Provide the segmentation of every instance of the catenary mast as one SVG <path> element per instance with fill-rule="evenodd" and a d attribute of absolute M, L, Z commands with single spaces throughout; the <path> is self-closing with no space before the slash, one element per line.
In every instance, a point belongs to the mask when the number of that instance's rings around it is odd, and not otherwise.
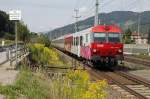
<path fill-rule="evenodd" d="M 96 0 L 96 2 L 95 7 L 96 5 L 95 14 L 95 21 L 94 25 L 97 26 L 99 23 L 99 17 L 98 19 L 99 11 L 99 0 Z"/>

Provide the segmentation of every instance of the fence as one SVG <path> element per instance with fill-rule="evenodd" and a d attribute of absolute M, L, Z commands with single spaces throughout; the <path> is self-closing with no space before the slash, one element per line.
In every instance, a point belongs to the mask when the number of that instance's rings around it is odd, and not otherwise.
<path fill-rule="evenodd" d="M 149 54 L 150 56 L 150 45 L 138 44 L 125 44 L 124 47 L 124 53 L 129 54 Z"/>

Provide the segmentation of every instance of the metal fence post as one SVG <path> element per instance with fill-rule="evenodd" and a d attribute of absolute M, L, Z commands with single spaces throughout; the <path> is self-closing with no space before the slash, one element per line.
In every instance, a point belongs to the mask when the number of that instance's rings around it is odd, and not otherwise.
<path fill-rule="evenodd" d="M 12 53 L 10 49 L 9 51 L 9 56 L 10 66 L 12 66 Z"/>

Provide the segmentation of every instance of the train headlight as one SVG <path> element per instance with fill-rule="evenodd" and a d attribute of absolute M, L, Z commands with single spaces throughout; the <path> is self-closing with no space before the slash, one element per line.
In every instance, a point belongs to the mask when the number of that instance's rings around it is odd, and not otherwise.
<path fill-rule="evenodd" d="M 119 49 L 118 52 L 121 53 L 122 53 L 122 49 Z"/>
<path fill-rule="evenodd" d="M 94 54 L 96 52 L 98 51 L 95 49 L 93 49 Z"/>

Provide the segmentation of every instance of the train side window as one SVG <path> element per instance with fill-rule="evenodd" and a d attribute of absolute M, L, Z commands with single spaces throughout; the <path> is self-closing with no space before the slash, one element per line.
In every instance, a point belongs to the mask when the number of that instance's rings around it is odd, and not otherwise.
<path fill-rule="evenodd" d="M 75 47 L 75 39 L 74 37 L 73 44 Z"/>
<path fill-rule="evenodd" d="M 75 47 L 77 44 L 77 37 L 75 37 Z"/>
<path fill-rule="evenodd" d="M 74 46 L 76 46 L 76 36 L 75 39 Z"/>
<path fill-rule="evenodd" d="M 74 39 L 73 37 L 72 45 L 74 45 Z"/>
<path fill-rule="evenodd" d="M 73 45 L 73 39 L 72 37 L 71 41 L 72 47 Z"/>
<path fill-rule="evenodd" d="M 78 44 L 78 37 L 76 37 L 76 47 Z"/>
<path fill-rule="evenodd" d="M 88 34 L 86 34 L 86 42 L 88 42 Z"/>
<path fill-rule="evenodd" d="M 76 45 L 76 37 L 73 39 L 75 39 L 74 44 L 75 47 Z"/>
<path fill-rule="evenodd" d="M 88 34 L 88 42 L 92 41 L 91 40 L 90 34 Z"/>
<path fill-rule="evenodd" d="M 76 37 L 76 44 L 78 47 L 79 43 L 79 37 Z"/>
<path fill-rule="evenodd" d="M 77 46 L 77 37 L 75 37 L 75 46 Z"/>
<path fill-rule="evenodd" d="M 84 37 L 80 36 L 80 46 L 84 45 L 83 44 L 83 38 Z"/>

